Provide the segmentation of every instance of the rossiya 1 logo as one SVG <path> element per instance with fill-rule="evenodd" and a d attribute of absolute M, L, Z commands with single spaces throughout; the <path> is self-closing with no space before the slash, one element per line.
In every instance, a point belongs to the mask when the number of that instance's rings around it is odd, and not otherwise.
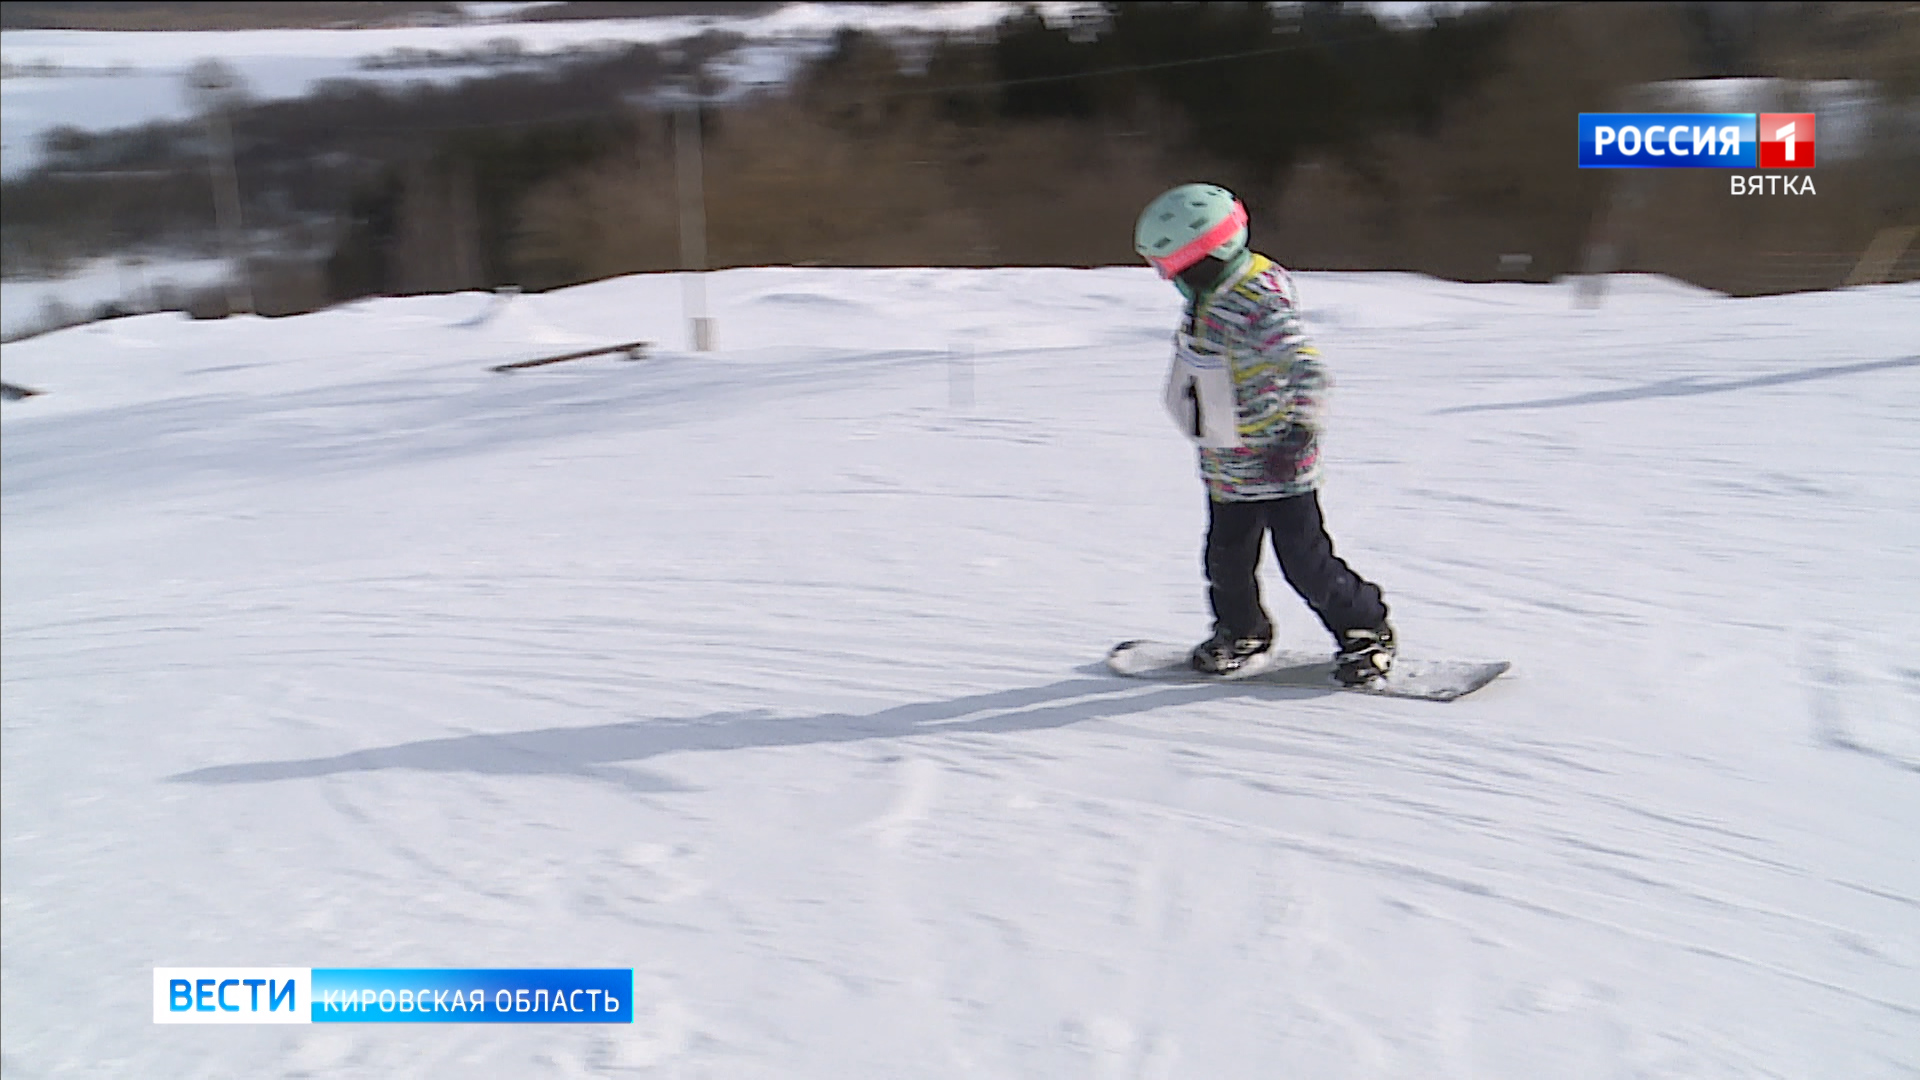
<path fill-rule="evenodd" d="M 1812 169 L 1816 159 L 1815 113 L 1789 114 L 1759 114 L 1758 164 L 1760 168 L 1781 169 Z"/>
<path fill-rule="evenodd" d="M 1812 170 L 1817 158 L 1816 114 L 1809 113 L 1584 113 L 1579 115 L 1579 167 L 1583 169 L 1638 169 L 1683 168 Z M 1755 173 L 1730 177 L 1732 194 L 1816 194 L 1810 173 Z"/>

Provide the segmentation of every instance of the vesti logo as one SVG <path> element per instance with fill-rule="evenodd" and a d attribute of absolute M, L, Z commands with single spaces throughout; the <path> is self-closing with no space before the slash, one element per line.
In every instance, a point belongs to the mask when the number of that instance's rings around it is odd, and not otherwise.
<path fill-rule="evenodd" d="M 153 1020 L 161 1024 L 460 1023 L 632 1023 L 633 969 L 485 969 L 201 968 L 153 968 Z"/>
<path fill-rule="evenodd" d="M 311 982 L 309 969 L 179 967 L 153 969 L 153 1022 L 173 1024 L 211 1024 L 308 1023 Z"/>

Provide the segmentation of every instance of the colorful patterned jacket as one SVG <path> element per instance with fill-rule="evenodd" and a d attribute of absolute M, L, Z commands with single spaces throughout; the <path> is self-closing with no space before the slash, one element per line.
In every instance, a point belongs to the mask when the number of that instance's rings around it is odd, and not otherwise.
<path fill-rule="evenodd" d="M 1179 333 L 1165 391 L 1165 405 L 1179 427 L 1199 448 L 1200 471 L 1212 500 L 1249 501 L 1289 497 L 1318 489 L 1322 479 L 1318 438 L 1329 380 L 1317 351 L 1305 338 L 1289 273 L 1257 253 L 1242 265 L 1232 268 L 1214 289 L 1192 301 Z"/>

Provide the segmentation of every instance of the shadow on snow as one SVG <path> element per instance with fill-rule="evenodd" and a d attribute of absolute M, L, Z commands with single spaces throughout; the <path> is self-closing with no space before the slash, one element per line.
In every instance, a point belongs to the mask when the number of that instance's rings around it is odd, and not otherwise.
<path fill-rule="evenodd" d="M 1899 368 L 1920 366 L 1920 355 L 1895 359 L 1824 367 L 1738 380 L 1702 382 L 1692 378 L 1677 379 L 1633 388 L 1593 392 L 1556 398 L 1459 406 L 1436 410 L 1433 415 L 1515 410 L 1556 408 L 1666 397 L 1680 397 L 1766 387 Z"/>
<path fill-rule="evenodd" d="M 1045 685 L 900 705 L 867 714 L 830 713 L 787 718 L 761 710 L 716 713 L 696 718 L 633 720 L 607 724 L 431 739 L 325 757 L 212 766 L 172 776 L 171 781 L 211 785 L 257 783 L 394 769 L 510 776 L 554 775 L 606 780 L 643 793 L 682 790 L 677 784 L 615 766 L 667 754 L 842 743 L 920 736 L 964 734 L 994 735 L 1044 730 L 1225 697 L 1297 700 L 1330 695 L 1333 689 L 1245 684 L 1156 686 L 1106 675 L 1101 664 L 1081 669 L 1101 676 L 1068 679 Z"/>

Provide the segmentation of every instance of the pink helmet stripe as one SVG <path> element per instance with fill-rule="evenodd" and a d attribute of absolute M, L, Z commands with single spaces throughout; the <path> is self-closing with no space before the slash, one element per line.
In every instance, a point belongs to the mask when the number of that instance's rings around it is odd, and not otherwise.
<path fill-rule="evenodd" d="M 1248 216 L 1243 204 L 1236 198 L 1229 215 L 1218 224 L 1171 254 L 1151 260 L 1163 277 L 1173 277 L 1193 265 L 1215 248 L 1228 241 L 1239 229 L 1247 224 Z"/>

